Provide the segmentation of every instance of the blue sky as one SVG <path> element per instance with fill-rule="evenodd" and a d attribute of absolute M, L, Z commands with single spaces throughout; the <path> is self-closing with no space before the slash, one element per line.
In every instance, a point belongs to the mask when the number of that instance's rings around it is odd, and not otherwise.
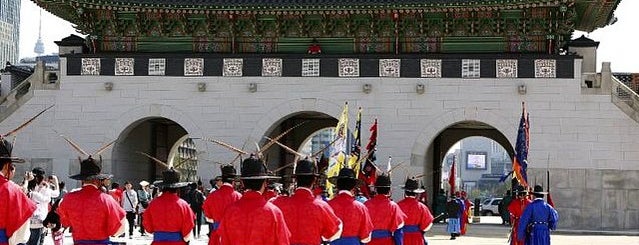
<path fill-rule="evenodd" d="M 612 68 L 614 72 L 639 72 L 639 53 L 639 49 L 635 42 L 637 35 L 633 30 L 639 22 L 639 17 L 636 13 L 639 8 L 639 1 L 635 0 L 622 0 L 615 14 L 618 18 L 618 22 L 611 26 L 599 29 L 591 33 L 575 33 L 575 38 L 584 34 L 593 39 L 601 42 L 598 51 L 598 61 L 599 65 L 604 61 L 608 61 L 612 62 Z M 20 57 L 30 57 L 35 56 L 33 49 L 38 36 L 38 17 L 41 10 L 30 0 L 22 0 L 21 14 L 20 51 Z M 71 34 L 76 33 L 71 23 L 65 21 L 45 11 L 42 11 L 42 36 L 45 47 L 45 53 L 50 53 L 57 52 L 57 47 L 53 42 L 61 39 Z"/>

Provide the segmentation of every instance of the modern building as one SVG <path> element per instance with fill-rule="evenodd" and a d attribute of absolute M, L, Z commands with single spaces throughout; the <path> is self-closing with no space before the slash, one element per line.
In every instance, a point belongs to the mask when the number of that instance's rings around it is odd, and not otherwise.
<path fill-rule="evenodd" d="M 454 156 L 456 163 L 456 173 L 459 189 L 470 193 L 473 190 L 477 189 L 485 192 L 489 195 L 498 193 L 489 193 L 499 185 L 504 185 L 507 183 L 499 183 L 500 178 L 511 170 L 512 164 L 508 153 L 503 146 L 491 139 L 484 137 L 479 137 L 475 136 L 466 138 L 460 141 L 460 148 L 451 153 L 447 154 L 443 164 L 444 180 L 446 184 Z"/>
<path fill-rule="evenodd" d="M 20 8 L 21 0 L 0 0 L 0 66 L 4 66 L 6 62 L 16 63 L 18 61 L 19 53 L 19 42 L 20 20 Z"/>
<path fill-rule="evenodd" d="M 18 98 L 10 96 L 0 106 L 0 131 L 6 132 L 49 105 L 56 105 L 19 134 L 14 153 L 28 160 L 21 168 L 40 166 L 63 177 L 79 172 L 78 158 L 50 128 L 71 137 L 88 150 L 116 139 L 114 146 L 103 154 L 103 169 L 120 179 L 153 181 L 157 176 L 157 167 L 137 151 L 145 152 L 166 161 L 185 136 L 194 140 L 187 150 L 197 153 L 196 173 L 205 183 L 220 172 L 218 162 L 229 162 L 239 154 L 200 139 L 208 136 L 253 153 L 266 143 L 264 136 L 273 137 L 302 123 L 279 141 L 296 150 L 317 130 L 336 125 L 346 100 L 350 103 L 348 128 L 353 129 L 358 107 L 362 106 L 362 142 L 368 141 L 370 125 L 378 118 L 377 152 L 380 166 L 390 154 L 395 162 L 405 164 L 393 172 L 394 183 L 402 183 L 407 176 L 420 176 L 430 196 L 439 192 L 443 157 L 457 141 L 473 136 L 488 137 L 503 146 L 512 159 L 523 100 L 532 119 L 528 177 L 545 184 L 546 169 L 550 158 L 551 188 L 561 219 L 559 226 L 577 229 L 639 229 L 639 147 L 639 96 L 613 76 L 608 62 L 599 74 L 591 76 L 590 64 L 596 64 L 596 44 L 579 44 L 579 50 L 571 50 L 570 38 L 574 30 L 590 31 L 608 25 L 620 0 L 506 0 L 484 1 L 453 0 L 413 1 L 350 0 L 302 1 L 225 1 L 159 0 L 154 1 L 72 0 L 67 1 L 33 1 L 48 11 L 74 23 L 87 38 L 73 37 L 60 41 L 60 69 L 57 81 L 50 85 L 37 65 L 27 93 Z M 262 152 L 271 170 L 284 167 L 295 157 L 276 146 Z M 398 187 L 394 194 L 397 199 L 402 195 Z M 292 166 L 276 174 L 291 172 Z"/>

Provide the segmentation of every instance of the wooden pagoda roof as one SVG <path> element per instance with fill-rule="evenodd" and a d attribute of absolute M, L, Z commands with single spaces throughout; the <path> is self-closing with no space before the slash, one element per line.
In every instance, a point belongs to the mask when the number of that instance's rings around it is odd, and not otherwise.
<path fill-rule="evenodd" d="M 62 18 L 76 24 L 79 20 L 78 16 L 86 11 L 97 10 L 110 10 L 120 12 L 144 12 L 167 13 L 200 14 L 218 13 L 243 14 L 247 13 L 268 14 L 308 14 L 308 11 L 317 11 L 312 13 L 323 13 L 333 11 L 346 11 L 346 13 L 365 13 L 387 11 L 416 11 L 428 13 L 447 12 L 503 10 L 520 9 L 539 7 L 575 7 L 577 11 L 576 30 L 589 31 L 608 25 L 614 17 L 613 12 L 621 0 L 31 0 L 41 7 Z"/>

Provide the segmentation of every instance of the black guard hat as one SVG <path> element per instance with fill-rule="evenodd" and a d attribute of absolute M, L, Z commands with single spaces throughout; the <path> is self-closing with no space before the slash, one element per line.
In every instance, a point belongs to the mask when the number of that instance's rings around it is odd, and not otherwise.
<path fill-rule="evenodd" d="M 364 184 L 363 183 L 363 181 L 359 179 L 356 178 L 356 175 L 354 170 L 349 168 L 342 168 L 337 176 L 330 177 L 328 180 L 330 183 L 336 185 L 338 179 L 351 179 L 356 180 L 358 185 Z"/>
<path fill-rule="evenodd" d="M 374 184 L 374 187 L 378 188 L 379 187 L 391 187 L 391 181 L 390 176 L 384 174 L 379 176 L 378 176 Z"/>
<path fill-rule="evenodd" d="M 297 162 L 297 164 L 294 175 L 298 176 L 319 176 L 317 169 L 316 163 L 307 158 L 306 158 Z"/>
<path fill-rule="evenodd" d="M 258 158 L 254 155 L 250 155 L 252 156 L 242 161 L 241 171 L 241 175 L 240 179 L 279 179 L 279 177 L 273 176 L 269 174 L 266 166 L 262 160 Z"/>
<path fill-rule="evenodd" d="M 222 173 L 221 177 L 224 178 L 233 178 L 237 177 L 237 172 L 233 165 L 225 165 L 221 166 L 221 173 Z"/>
<path fill-rule="evenodd" d="M 10 161 L 16 163 L 24 163 L 25 161 L 26 160 L 17 157 L 13 157 L 12 154 L 13 144 L 8 141 L 5 139 L 0 139 L 0 161 Z"/>
<path fill-rule="evenodd" d="M 425 190 L 421 188 L 420 187 L 418 181 L 415 179 L 406 179 L 405 185 L 403 187 L 404 190 L 407 191 L 419 194 L 425 192 Z"/>
<path fill-rule="evenodd" d="M 191 183 L 189 182 L 180 182 L 180 173 L 172 168 L 162 172 L 163 179 L 154 183 L 156 185 L 163 188 L 181 188 L 189 185 Z"/>
<path fill-rule="evenodd" d="M 110 174 L 105 174 L 101 173 L 101 158 L 99 162 L 94 159 L 90 156 L 86 160 L 81 160 L 80 165 L 80 173 L 75 175 L 70 176 L 69 178 L 77 180 L 102 179 L 108 179 L 113 176 Z"/>

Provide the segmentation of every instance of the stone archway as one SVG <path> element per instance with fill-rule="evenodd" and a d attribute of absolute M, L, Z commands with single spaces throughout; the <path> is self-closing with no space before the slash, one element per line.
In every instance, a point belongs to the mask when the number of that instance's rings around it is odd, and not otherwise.
<path fill-rule="evenodd" d="M 139 120 L 133 123 L 122 132 L 113 148 L 111 161 L 114 177 L 114 181 L 121 182 L 127 180 L 136 183 L 142 180 L 152 181 L 161 178 L 161 173 L 165 168 L 156 164 L 150 159 L 138 153 L 143 152 L 167 163 L 171 162 L 168 157 L 175 154 L 170 151 L 179 149 L 176 145 L 182 143 L 179 141 L 188 135 L 187 130 L 177 123 L 169 119 L 161 117 L 148 117 Z"/>
<path fill-rule="evenodd" d="M 477 108 L 464 108 L 443 113 L 425 125 L 429 125 L 418 135 L 413 145 L 411 152 L 411 165 L 414 170 L 425 173 L 423 180 L 432 202 L 434 196 L 438 194 L 439 190 L 439 183 L 441 175 L 441 163 L 446 152 L 454 144 L 461 139 L 472 136 L 483 136 L 494 140 L 503 146 L 512 158 L 514 150 L 513 144 L 516 138 L 517 123 L 516 119 L 503 116 L 492 110 L 481 110 Z"/>
<path fill-rule="evenodd" d="M 190 117 L 176 108 L 170 106 L 157 104 L 151 104 L 137 107 L 124 113 L 115 121 L 106 136 L 117 139 L 111 152 L 110 170 L 114 175 L 114 181 L 120 181 L 128 180 L 136 183 L 142 180 L 152 181 L 160 178 L 163 167 L 159 167 L 144 156 L 136 152 L 144 152 L 166 162 L 172 149 L 178 149 L 179 140 L 187 135 L 201 135 L 201 130 L 196 122 Z M 203 148 L 208 147 L 203 144 Z"/>

